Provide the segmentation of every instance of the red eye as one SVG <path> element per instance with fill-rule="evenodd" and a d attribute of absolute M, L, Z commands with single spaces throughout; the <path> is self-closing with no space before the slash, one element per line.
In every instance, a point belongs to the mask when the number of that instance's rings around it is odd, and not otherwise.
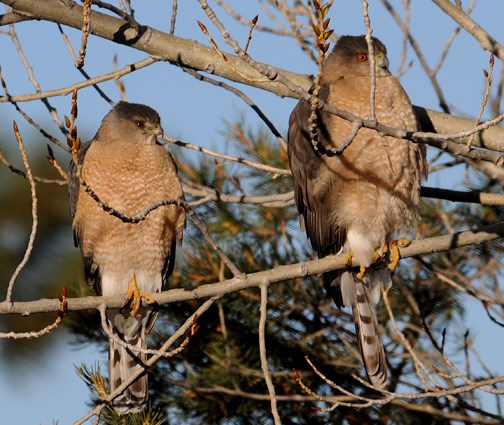
<path fill-rule="evenodd" d="M 135 122 L 136 126 L 141 129 L 145 127 L 145 121 L 143 121 L 139 120 Z"/>
<path fill-rule="evenodd" d="M 364 53 L 360 53 L 357 55 L 357 59 L 362 62 L 366 61 L 367 59 L 367 55 Z"/>

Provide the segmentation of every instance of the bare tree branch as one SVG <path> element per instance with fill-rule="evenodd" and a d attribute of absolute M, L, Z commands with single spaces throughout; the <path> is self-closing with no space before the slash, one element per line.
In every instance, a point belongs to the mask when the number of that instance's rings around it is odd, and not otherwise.
<path fill-rule="evenodd" d="M 36 183 L 33 176 L 21 135 L 20 134 L 16 122 L 13 122 L 14 132 L 21 154 L 26 171 L 26 175 L 30 185 L 31 199 L 32 206 L 31 210 L 32 216 L 32 223 L 31 230 L 27 247 L 22 260 L 18 265 L 12 275 L 7 288 L 6 303 L 11 303 L 12 297 L 13 289 L 20 272 L 26 265 L 31 255 L 37 232 L 38 222 L 38 200 L 36 192 Z"/>
<path fill-rule="evenodd" d="M 242 278 L 237 277 L 217 283 L 202 285 L 192 290 L 180 289 L 169 290 L 158 294 L 151 294 L 158 304 L 164 304 L 223 295 L 252 287 L 258 287 L 266 280 L 272 284 L 288 280 L 345 268 L 345 254 L 327 256 L 322 259 L 276 267 L 272 269 L 246 275 Z M 408 246 L 400 248 L 401 257 L 405 258 L 437 252 L 441 252 L 470 245 L 476 245 L 498 239 L 504 236 L 504 222 L 478 229 L 465 231 L 427 239 L 415 241 Z M 0 314 L 18 314 L 25 315 L 58 311 L 60 304 L 59 300 L 53 299 L 41 299 L 37 301 L 19 302 L 0 302 Z M 105 303 L 109 308 L 119 308 L 124 306 L 126 300 L 121 297 L 81 297 L 67 299 L 69 311 L 89 309 L 97 309 Z M 354 259 L 351 267 L 360 266 Z"/>
<path fill-rule="evenodd" d="M 491 36 L 466 13 L 461 8 L 457 7 L 447 0 L 433 0 L 433 2 L 439 6 L 444 12 L 450 16 L 470 34 L 478 41 L 483 49 L 493 53 L 501 59 L 501 61 L 504 61 L 504 47 L 498 43 L 496 39 Z"/>
<path fill-rule="evenodd" d="M 28 20 L 34 19 L 28 16 L 24 16 L 16 13 L 11 12 L 1 15 L 0 16 L 0 26 L 9 25 Z"/>
<path fill-rule="evenodd" d="M 293 84 L 308 90 L 312 83 L 308 76 L 266 66 L 272 76 L 271 81 L 265 81 L 260 73 L 234 55 L 226 54 L 229 63 L 225 62 L 214 50 L 195 42 L 170 35 L 143 25 L 140 34 L 124 20 L 91 10 L 91 19 L 93 23 L 91 34 L 144 51 L 176 65 L 215 74 L 227 79 L 248 84 L 274 93 L 278 95 L 299 98 L 301 94 L 286 87 L 273 76 L 280 74 L 286 77 Z M 37 19 L 57 22 L 78 29 L 82 27 L 82 7 L 74 3 L 70 8 L 58 0 L 46 0 L 42 2 L 35 0 L 0 0 L 0 1 L 14 8 L 14 10 Z M 423 128 L 429 128 L 438 133 L 451 133 L 473 128 L 475 122 L 463 118 L 459 118 L 415 106 Z M 493 127 L 482 132 L 474 145 L 504 153 L 504 128 Z M 0 97 L 0 102 L 11 101 L 5 97 Z M 466 143 L 465 139 L 459 139 L 457 143 Z M 500 55 L 494 53 L 502 59 L 504 52 Z"/>

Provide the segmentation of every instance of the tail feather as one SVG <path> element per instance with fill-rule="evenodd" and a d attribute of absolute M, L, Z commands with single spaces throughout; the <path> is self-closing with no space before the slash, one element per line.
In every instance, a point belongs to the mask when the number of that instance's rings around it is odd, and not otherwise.
<path fill-rule="evenodd" d="M 387 368 L 385 352 L 382 343 L 377 319 L 375 305 L 379 302 L 380 286 L 381 282 L 387 286 L 391 278 L 389 270 L 368 270 L 363 282 L 357 279 L 353 272 L 331 272 L 324 274 L 323 278 L 326 291 L 334 300 L 338 307 L 346 307 L 351 306 L 354 320 L 358 343 L 365 369 L 369 379 L 373 386 L 382 390 L 387 384 Z"/>
<path fill-rule="evenodd" d="M 146 340 L 155 320 L 157 313 L 150 307 L 142 307 L 135 317 L 131 317 L 129 309 L 122 310 L 116 309 L 107 310 L 107 320 L 113 334 L 132 347 L 143 349 L 147 348 Z M 109 339 L 109 378 L 110 392 L 114 391 L 125 382 L 129 380 L 132 374 L 137 371 L 139 366 L 145 368 L 146 354 L 124 347 L 113 339 Z M 113 406 L 117 413 L 124 414 L 137 412 L 145 408 L 148 398 L 148 377 L 146 372 L 130 385 L 118 396 L 113 401 Z"/>
<path fill-rule="evenodd" d="M 356 301 L 352 306 L 352 310 L 360 351 L 367 374 L 374 387 L 382 389 L 386 386 L 387 380 L 387 369 L 385 352 L 381 341 L 381 337 L 377 320 L 375 306 L 372 304 L 370 291 L 368 287 L 360 281 L 355 282 Z"/>

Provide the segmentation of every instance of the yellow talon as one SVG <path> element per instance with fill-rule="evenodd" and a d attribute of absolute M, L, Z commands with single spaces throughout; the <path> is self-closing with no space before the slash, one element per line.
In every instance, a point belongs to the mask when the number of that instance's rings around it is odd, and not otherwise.
<path fill-rule="evenodd" d="M 352 265 L 353 258 L 353 254 L 350 250 L 350 252 L 348 252 L 343 261 L 344 265 L 346 268 L 350 268 Z"/>
<path fill-rule="evenodd" d="M 142 302 L 143 297 L 149 305 L 155 303 L 155 299 L 146 293 L 139 291 L 136 281 L 136 276 L 134 276 L 128 287 L 127 300 L 129 301 L 133 301 L 133 306 L 131 310 L 131 316 L 134 317 L 137 313 L 140 307 Z"/>
<path fill-rule="evenodd" d="M 359 271 L 356 276 L 359 280 L 363 280 L 364 277 L 367 269 L 366 268 L 366 267 L 361 265 Z"/>
<path fill-rule="evenodd" d="M 388 245 L 390 251 L 389 256 L 390 261 L 387 267 L 388 267 L 391 272 L 394 273 L 399 263 L 401 257 L 399 251 L 399 247 L 405 247 L 412 243 L 411 241 L 405 238 L 393 241 Z"/>
<path fill-rule="evenodd" d="M 396 242 L 399 247 L 405 247 L 409 246 L 412 242 L 412 241 L 406 238 L 400 238 L 402 239 L 398 239 Z"/>
<path fill-rule="evenodd" d="M 373 253 L 371 264 L 375 264 L 379 261 L 388 257 L 388 267 L 392 273 L 395 272 L 401 257 L 399 251 L 399 247 L 405 247 L 411 244 L 410 240 L 404 238 L 385 243 Z M 356 275 L 357 279 L 362 280 L 365 276 L 367 268 L 361 265 Z M 352 252 L 349 252 L 345 258 L 344 263 L 346 267 L 351 267 L 353 256 Z"/>
<path fill-rule="evenodd" d="M 387 244 L 383 244 L 380 248 L 373 252 L 372 261 L 371 260 L 372 264 L 373 264 L 377 262 L 384 257 L 389 250 L 389 248 Z"/>

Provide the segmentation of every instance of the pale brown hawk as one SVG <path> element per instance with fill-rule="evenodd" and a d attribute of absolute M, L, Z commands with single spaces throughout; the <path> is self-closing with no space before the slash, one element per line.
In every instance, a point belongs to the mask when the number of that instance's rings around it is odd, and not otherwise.
<path fill-rule="evenodd" d="M 426 174 L 425 147 L 406 140 L 381 135 L 372 129 L 361 128 L 351 143 L 341 155 L 329 156 L 314 148 L 309 134 L 310 101 L 301 100 L 290 115 L 288 152 L 294 183 L 295 199 L 306 233 L 319 257 L 350 251 L 359 264 L 367 268 L 365 273 L 349 270 L 326 273 L 323 277 L 325 289 L 339 307 L 351 305 L 360 349 L 367 374 L 375 388 L 384 388 L 387 381 L 387 368 L 375 308 L 380 298 L 380 284 L 391 284 L 391 271 L 385 267 L 368 268 L 375 261 L 377 252 L 393 242 L 395 237 L 404 235 L 412 230 L 418 215 L 421 178 Z M 341 36 L 322 68 L 320 98 L 329 105 L 345 110 L 366 120 L 370 115 L 370 67 L 367 43 L 364 36 Z M 373 38 L 376 75 L 375 108 L 377 122 L 390 127 L 416 131 L 419 127 L 410 101 L 398 80 L 389 72 L 385 46 L 378 39 Z M 325 149 L 340 148 L 351 133 L 352 123 L 335 115 L 318 111 L 318 140 Z"/>
<path fill-rule="evenodd" d="M 176 242 L 181 241 L 185 220 L 184 208 L 173 205 L 162 206 L 149 213 L 144 220 L 137 223 L 127 223 L 105 211 L 85 190 L 79 182 L 77 167 L 72 160 L 69 170 L 69 194 L 75 241 L 80 248 L 83 261 L 86 282 L 101 296 L 126 296 L 130 283 L 135 282 L 139 290 L 146 293 L 156 293 L 161 291 L 166 280 L 173 270 Z M 184 196 L 175 164 L 167 148 L 156 141 L 163 132 L 158 113 L 146 105 L 120 102 L 105 116 L 95 137 L 80 148 L 78 155 L 82 178 L 100 200 L 126 216 L 133 217 L 140 215 L 151 205 L 167 199 L 183 200 Z M 116 336 L 129 345 L 142 349 L 147 348 L 146 339 L 152 328 L 157 315 L 156 309 L 152 306 L 141 307 L 133 317 L 130 309 L 108 309 L 106 315 L 108 326 Z M 122 346 L 109 338 L 109 381 L 111 392 L 126 381 L 137 365 L 143 366 L 146 359 L 146 354 Z M 114 408 L 121 414 L 141 410 L 147 401 L 148 385 L 146 372 L 114 400 Z"/>

